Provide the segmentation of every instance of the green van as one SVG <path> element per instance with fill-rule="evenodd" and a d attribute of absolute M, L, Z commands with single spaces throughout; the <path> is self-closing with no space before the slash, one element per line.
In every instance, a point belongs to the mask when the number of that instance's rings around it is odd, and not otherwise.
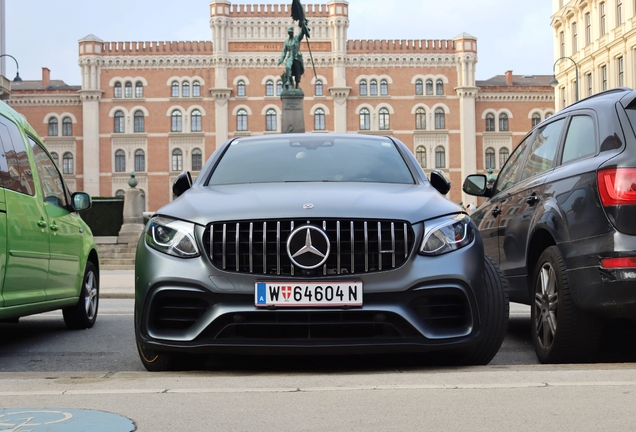
<path fill-rule="evenodd" d="M 71 329 L 91 328 L 97 317 L 99 285 L 99 263 L 97 249 L 90 229 L 76 212 L 90 208 L 91 200 L 89 195 L 81 192 L 70 194 L 56 164 L 36 133 L 23 117 L 0 100 L 0 320 L 6 322 L 16 322 L 19 317 L 58 309 L 62 309 L 65 323 Z"/>

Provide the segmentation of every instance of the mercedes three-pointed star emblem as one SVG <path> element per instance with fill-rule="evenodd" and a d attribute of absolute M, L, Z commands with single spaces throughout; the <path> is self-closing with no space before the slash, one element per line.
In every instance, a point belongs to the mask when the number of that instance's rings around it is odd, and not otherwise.
<path fill-rule="evenodd" d="M 330 249 L 330 242 L 325 232 L 315 226 L 305 225 L 294 230 L 290 235 L 287 242 L 287 249 L 288 255 L 294 265 L 304 269 L 314 269 L 323 265 L 326 261 L 329 255 Z"/>

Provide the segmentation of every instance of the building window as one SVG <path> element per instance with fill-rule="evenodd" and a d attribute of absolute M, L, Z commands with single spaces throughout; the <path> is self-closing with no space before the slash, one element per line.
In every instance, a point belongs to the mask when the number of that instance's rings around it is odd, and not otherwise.
<path fill-rule="evenodd" d="M 418 108 L 416 111 L 416 129 L 419 130 L 425 130 L 426 128 L 426 112 L 424 108 Z"/>
<path fill-rule="evenodd" d="M 508 131 L 509 129 L 508 123 L 509 123 L 508 119 L 508 115 L 504 113 L 503 113 L 499 115 L 499 131 L 501 132 Z"/>
<path fill-rule="evenodd" d="M 606 34 L 606 4 L 603 2 L 599 4 L 600 23 L 600 36 L 602 36 Z"/>
<path fill-rule="evenodd" d="M 122 87 L 121 82 L 116 82 L 114 85 L 114 97 L 117 98 L 121 98 L 122 96 Z"/>
<path fill-rule="evenodd" d="M 277 131 L 277 114 L 275 110 L 273 109 L 268 109 L 266 112 L 266 131 Z"/>
<path fill-rule="evenodd" d="M 136 173 L 137 172 L 141 172 L 145 171 L 145 152 L 141 149 L 139 149 L 135 151 L 134 164 Z"/>
<path fill-rule="evenodd" d="M 116 111 L 114 115 L 114 133 L 124 133 L 125 129 L 124 124 L 124 113 L 121 111 Z"/>
<path fill-rule="evenodd" d="M 359 86 L 359 91 L 361 96 L 367 96 L 367 81 L 365 80 L 361 80 Z"/>
<path fill-rule="evenodd" d="M 574 22 L 571 27 L 572 29 L 572 54 L 574 55 L 578 50 L 578 37 L 577 24 L 578 23 Z"/>
<path fill-rule="evenodd" d="M 589 12 L 585 14 L 585 24 L 586 28 L 585 33 L 585 39 L 586 45 L 589 45 L 592 41 L 592 36 L 591 19 L 591 15 Z"/>
<path fill-rule="evenodd" d="M 240 109 L 237 114 L 237 131 L 248 131 L 248 115 L 246 110 L 244 109 Z"/>
<path fill-rule="evenodd" d="M 191 132 L 201 132 L 202 130 L 202 114 L 200 110 L 196 109 L 192 111 L 191 116 Z"/>
<path fill-rule="evenodd" d="M 438 168 L 445 168 L 446 164 L 445 157 L 445 151 L 444 147 L 440 146 L 438 146 L 435 151 L 435 167 Z"/>
<path fill-rule="evenodd" d="M 190 86 L 189 82 L 183 82 L 182 87 L 182 97 L 190 97 Z"/>
<path fill-rule="evenodd" d="M 616 13 L 616 25 L 617 27 L 622 24 L 623 20 L 622 13 L 622 0 L 617 0 Z"/>
<path fill-rule="evenodd" d="M 72 126 L 72 121 L 70 117 L 64 117 L 62 121 L 62 135 L 65 136 L 71 136 L 73 135 Z"/>
<path fill-rule="evenodd" d="M 422 168 L 426 168 L 426 151 L 425 147 L 421 146 L 418 146 L 416 150 L 416 158 L 419 164 Z"/>
<path fill-rule="evenodd" d="M 63 174 L 73 174 L 74 172 L 74 159 L 72 153 L 68 152 L 65 152 L 63 156 Z"/>
<path fill-rule="evenodd" d="M 492 148 L 487 148 L 485 152 L 485 169 L 495 169 L 495 150 Z"/>
<path fill-rule="evenodd" d="M 421 79 L 417 79 L 415 85 L 415 94 L 418 95 L 423 95 L 423 82 Z"/>
<path fill-rule="evenodd" d="M 246 95 L 245 83 L 243 80 L 239 80 L 237 84 L 237 96 L 240 97 L 245 97 Z"/>
<path fill-rule="evenodd" d="M 589 73 L 585 75 L 585 76 L 587 91 L 587 96 L 591 96 L 593 91 L 593 86 L 592 75 L 593 74 Z"/>
<path fill-rule="evenodd" d="M 553 115 L 554 114 L 549 112 L 545 114 L 545 119 L 547 119 Z"/>
<path fill-rule="evenodd" d="M 179 83 L 176 81 L 175 80 L 172 84 L 171 96 L 174 97 L 178 97 L 179 95 Z"/>
<path fill-rule="evenodd" d="M 607 67 L 606 65 L 602 65 L 601 68 L 602 84 L 601 89 L 604 91 L 608 89 L 607 74 Z"/>
<path fill-rule="evenodd" d="M 127 82 L 125 83 L 124 94 L 125 98 L 132 98 L 132 93 L 133 87 L 131 82 Z"/>
<path fill-rule="evenodd" d="M 325 113 L 323 109 L 319 108 L 315 110 L 314 115 L 314 130 L 325 130 Z"/>
<path fill-rule="evenodd" d="M 438 107 L 435 111 L 435 129 L 445 129 L 445 113 L 443 109 Z"/>
<path fill-rule="evenodd" d="M 143 96 L 143 83 L 141 82 L 136 82 L 135 87 L 135 97 L 138 98 L 142 98 Z"/>
<path fill-rule="evenodd" d="M 134 112 L 134 132 L 137 133 L 141 133 L 145 132 L 145 118 L 144 113 L 140 110 Z"/>
<path fill-rule="evenodd" d="M 174 149 L 172 153 L 172 171 L 182 171 L 183 167 L 183 154 L 181 150 L 179 149 Z"/>
<path fill-rule="evenodd" d="M 369 90 L 370 96 L 377 96 L 378 92 L 377 85 L 377 80 L 374 79 L 370 81 L 370 88 Z"/>
<path fill-rule="evenodd" d="M 359 114 L 360 126 L 360 130 L 370 130 L 370 113 L 368 109 L 364 108 L 362 109 L 361 109 Z"/>
<path fill-rule="evenodd" d="M 427 81 L 426 79 L 426 95 L 433 95 L 433 83 L 432 79 L 428 79 Z"/>
<path fill-rule="evenodd" d="M 268 80 L 266 83 L 266 96 L 274 96 L 274 84 L 272 80 Z"/>
<path fill-rule="evenodd" d="M 115 172 L 125 172 L 126 170 L 125 152 L 124 151 L 120 149 L 115 152 Z"/>
<path fill-rule="evenodd" d="M 180 110 L 174 110 L 171 115 L 171 132 L 181 132 L 182 130 L 182 114 Z"/>
<path fill-rule="evenodd" d="M 283 86 L 281 79 L 278 81 L 277 82 L 277 95 L 281 95 L 282 94 Z"/>
<path fill-rule="evenodd" d="M 315 84 L 315 95 L 318 96 L 323 96 L 323 84 L 321 80 L 317 80 Z"/>
<path fill-rule="evenodd" d="M 380 85 L 380 93 L 383 97 L 384 96 L 388 95 L 388 81 L 384 79 L 382 79 Z"/>
<path fill-rule="evenodd" d="M 390 117 L 389 110 L 386 108 L 381 108 L 379 111 L 379 130 L 390 130 Z"/>
<path fill-rule="evenodd" d="M 565 37 L 564 32 L 560 32 L 559 35 L 560 53 L 560 57 L 565 57 Z"/>
<path fill-rule="evenodd" d="M 509 156 L 509 149 L 504 147 L 499 150 L 499 166 L 500 168 L 503 167 L 507 160 Z"/>
<path fill-rule="evenodd" d="M 535 113 L 532 114 L 532 128 L 533 128 L 538 125 L 541 121 L 541 116 L 540 114 L 535 112 Z"/>
<path fill-rule="evenodd" d="M 192 158 L 192 170 L 195 171 L 200 171 L 202 167 L 202 152 L 200 149 L 196 148 L 194 149 L 193 149 L 191 154 Z"/>
<path fill-rule="evenodd" d="M 194 97 L 201 97 L 201 92 L 200 88 L 201 88 L 199 81 L 194 81 L 192 87 L 193 98 Z"/>
<path fill-rule="evenodd" d="M 436 82 L 436 95 L 443 95 L 444 93 L 444 88 L 443 81 L 440 79 L 439 78 Z"/>
<path fill-rule="evenodd" d="M 51 136 L 58 136 L 58 119 L 53 117 L 49 119 L 48 124 L 48 135 Z"/>
<path fill-rule="evenodd" d="M 495 118 L 494 114 L 490 113 L 489 112 L 486 116 L 486 131 L 489 132 L 494 132 L 495 130 Z"/>
<path fill-rule="evenodd" d="M 52 158 L 56 165 L 57 166 L 59 167 L 59 156 L 56 152 L 52 152 L 51 155 Z"/>
<path fill-rule="evenodd" d="M 618 79 L 618 87 L 623 87 L 624 85 L 624 62 L 623 57 L 621 57 L 617 59 Z"/>

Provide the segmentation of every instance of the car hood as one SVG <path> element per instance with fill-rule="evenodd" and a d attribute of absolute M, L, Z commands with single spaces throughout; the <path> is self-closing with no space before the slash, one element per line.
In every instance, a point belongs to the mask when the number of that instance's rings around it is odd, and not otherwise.
<path fill-rule="evenodd" d="M 216 221 L 279 219 L 288 218 L 342 218 L 385 219 L 404 220 L 415 223 L 442 215 L 460 212 L 460 207 L 439 194 L 430 184 L 413 185 L 368 183 L 345 183 L 333 182 L 317 183 L 298 182 L 290 183 L 247 184 L 214 186 L 195 186 L 173 202 L 158 210 L 159 214 L 193 222 L 203 225 Z M 312 209 L 304 209 L 305 204 L 313 205 Z"/>

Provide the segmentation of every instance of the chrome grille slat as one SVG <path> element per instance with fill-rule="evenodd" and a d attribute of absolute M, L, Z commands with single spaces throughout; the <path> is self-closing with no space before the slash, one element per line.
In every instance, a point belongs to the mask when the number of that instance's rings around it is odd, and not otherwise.
<path fill-rule="evenodd" d="M 378 268 L 381 272 L 382 268 L 382 234 L 382 229 L 381 222 L 378 222 Z"/>
<path fill-rule="evenodd" d="M 251 221 L 250 225 L 249 240 L 249 259 L 250 273 L 253 273 L 253 231 L 254 225 Z"/>
<path fill-rule="evenodd" d="M 239 236 L 240 232 L 240 223 L 236 224 L 235 245 L 235 255 L 236 271 L 239 272 L 240 270 L 240 260 L 239 251 L 240 245 L 239 240 L 240 240 Z"/>
<path fill-rule="evenodd" d="M 396 267 L 396 246 L 395 229 L 395 225 L 392 221 L 391 224 L 391 240 L 392 260 L 392 267 Z"/>
<path fill-rule="evenodd" d="M 341 234 L 340 225 L 340 221 L 337 221 L 336 226 L 337 248 L 337 271 L 336 269 L 337 274 L 341 274 L 341 240 L 340 236 Z"/>
<path fill-rule="evenodd" d="M 368 233 L 368 223 L 366 220 L 364 223 L 364 246 L 365 266 L 365 272 L 369 272 L 369 255 L 368 240 L 369 242 Z"/>

